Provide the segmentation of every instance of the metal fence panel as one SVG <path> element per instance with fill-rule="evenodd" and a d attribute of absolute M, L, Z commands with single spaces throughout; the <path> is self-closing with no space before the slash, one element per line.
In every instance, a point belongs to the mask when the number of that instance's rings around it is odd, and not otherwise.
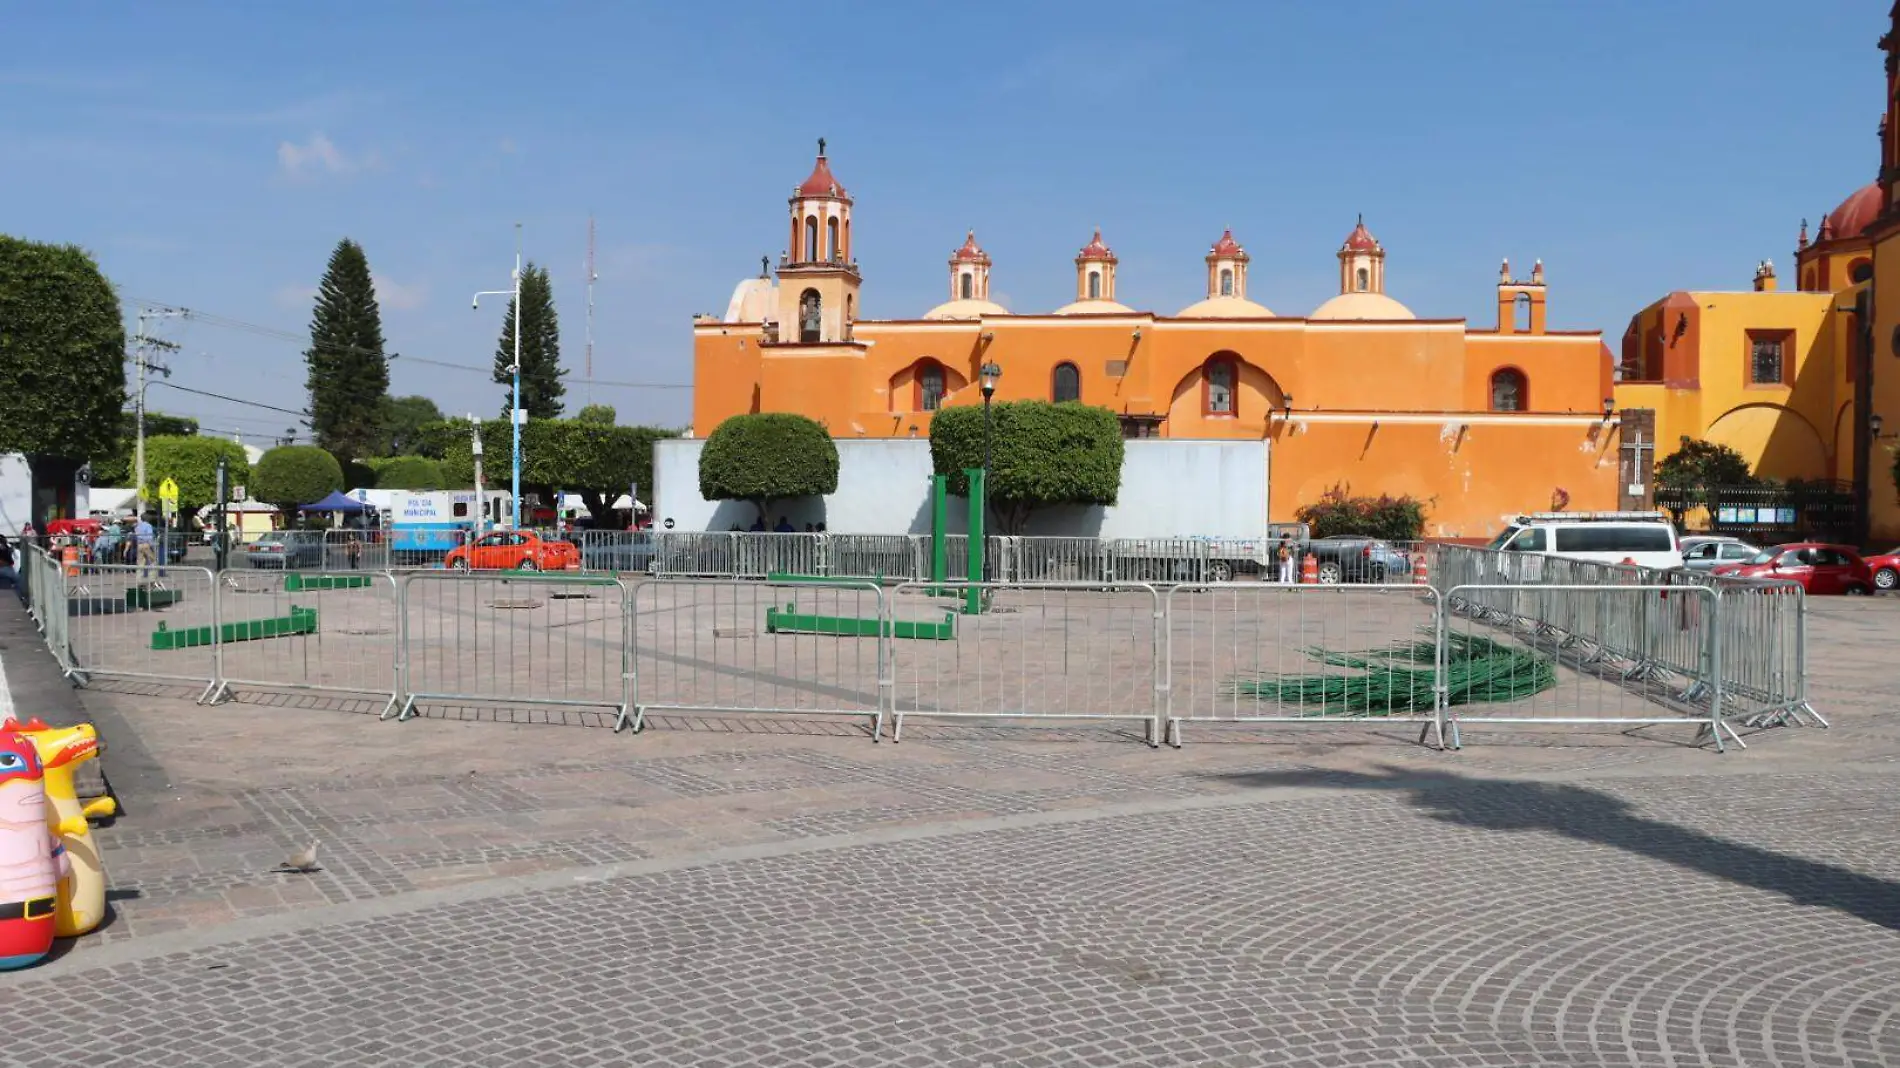
<path fill-rule="evenodd" d="M 1006 549 L 1008 565 L 1003 574 L 1007 581 L 1018 583 L 1068 583 L 1113 581 L 1114 564 L 1105 542 L 1095 538 L 1038 536 L 1014 538 Z"/>
<path fill-rule="evenodd" d="M 319 566 L 324 570 L 365 571 L 386 571 L 392 569 L 392 540 L 387 529 L 334 529 L 321 531 L 324 554 Z"/>
<path fill-rule="evenodd" d="M 653 535 L 654 553 L 651 569 L 654 575 L 679 576 L 731 577 L 735 572 L 735 534 L 711 532 L 664 532 Z"/>
<path fill-rule="evenodd" d="M 812 533 L 741 532 L 730 535 L 734 543 L 734 577 L 762 579 L 772 574 L 820 575 L 826 573 L 823 551 L 823 535 Z"/>
<path fill-rule="evenodd" d="M 1128 583 L 1044 584 L 901 584 L 888 596 L 888 613 L 893 622 L 930 621 L 955 628 L 953 640 L 891 640 L 893 740 L 898 740 L 907 717 L 955 718 L 1132 720 L 1146 724 L 1145 738 L 1152 746 L 1160 740 L 1160 681 L 1163 677 L 1161 598 L 1151 585 Z M 977 592 L 981 613 L 959 614 L 972 589 Z"/>
<path fill-rule="evenodd" d="M 66 583 L 60 563 L 43 549 L 36 546 L 23 546 L 16 564 L 18 579 L 27 601 L 29 615 L 41 632 L 49 650 L 64 673 L 71 675 L 70 629 L 71 620 Z"/>
<path fill-rule="evenodd" d="M 829 574 L 835 577 L 867 578 L 888 581 L 901 581 L 922 577 L 916 569 L 909 535 L 826 534 L 825 539 Z"/>
<path fill-rule="evenodd" d="M 1700 586 L 1632 585 L 1515 586 L 1483 585 L 1454 587 L 1446 594 L 1443 650 L 1452 745 L 1460 744 L 1460 724 L 1572 725 L 1693 725 L 1721 751 L 1727 740 L 1742 741 L 1724 718 L 1719 685 L 1721 652 L 1716 624 L 1717 600 L 1713 591 Z M 1473 699 L 1458 701 L 1461 690 Z"/>
<path fill-rule="evenodd" d="M 684 579 L 646 582 L 633 589 L 630 634 L 634 680 L 631 715 L 616 725 L 643 728 L 647 713 L 767 713 L 867 717 L 874 739 L 882 736 L 887 638 L 884 590 L 875 582 L 845 580 L 782 584 L 723 579 Z"/>
<path fill-rule="evenodd" d="M 213 704 L 247 690 L 323 691 L 386 698 L 385 717 L 398 699 L 397 657 L 400 610 L 395 576 L 386 572 L 226 572 L 218 583 L 219 615 L 226 624 L 258 620 L 287 620 L 287 631 L 273 635 L 268 627 L 245 627 L 220 636 L 240 639 L 220 642 L 217 655 L 219 684 L 207 700 Z"/>
<path fill-rule="evenodd" d="M 1429 734 L 1442 749 L 1446 741 L 1440 703 L 1442 681 L 1439 598 L 1429 587 L 1252 583 L 1176 587 L 1167 595 L 1167 710 L 1169 742 L 1179 746 L 1183 722 L 1248 722 L 1419 723 L 1421 743 Z"/>
<path fill-rule="evenodd" d="M 70 676 L 82 683 L 96 677 L 122 677 L 204 685 L 200 701 L 215 687 L 219 620 L 213 572 L 199 567 L 159 566 L 84 565 L 65 578 L 68 667 Z"/>
<path fill-rule="evenodd" d="M 1722 651 L 1720 681 L 1725 715 L 1751 726 L 1815 724 L 1826 728 L 1829 723 L 1810 706 L 1807 689 L 1806 599 L 1804 590 L 1794 582 L 1724 582 L 1715 590 Z"/>
<path fill-rule="evenodd" d="M 581 530 L 570 532 L 567 536 L 580 550 L 583 571 L 617 574 L 647 572 L 653 569 L 655 554 L 654 536 L 647 531 L 603 530 Z"/>
<path fill-rule="evenodd" d="M 494 702 L 532 706 L 601 706 L 624 712 L 629 705 L 625 584 L 616 577 L 512 573 L 505 576 L 424 571 L 405 574 L 399 579 L 401 719 L 411 718 L 419 704 L 441 701 Z"/>

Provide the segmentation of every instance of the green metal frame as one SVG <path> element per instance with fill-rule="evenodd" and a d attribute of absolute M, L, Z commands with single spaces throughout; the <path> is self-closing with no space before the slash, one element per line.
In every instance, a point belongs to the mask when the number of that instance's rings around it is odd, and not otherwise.
<path fill-rule="evenodd" d="M 224 643 L 311 634 L 318 631 L 318 613 L 316 609 L 306 609 L 290 606 L 289 615 L 224 623 L 218 629 L 218 640 Z M 164 622 L 160 622 L 151 639 L 151 649 L 160 651 L 184 649 L 214 644 L 214 629 L 210 625 L 169 630 Z"/>
<path fill-rule="evenodd" d="M 887 621 L 876 618 L 833 616 L 797 612 L 795 604 L 787 604 L 782 612 L 774 607 L 767 607 L 765 625 L 768 633 L 804 633 L 848 637 L 878 637 L 881 631 L 885 636 L 903 639 L 950 640 L 956 637 L 955 612 L 945 612 L 943 622 L 900 620 Z"/>
<path fill-rule="evenodd" d="M 286 592 L 318 591 L 344 589 L 368 588 L 373 586 L 375 576 L 367 574 L 337 574 L 305 575 L 295 571 L 286 576 L 284 588 Z"/>

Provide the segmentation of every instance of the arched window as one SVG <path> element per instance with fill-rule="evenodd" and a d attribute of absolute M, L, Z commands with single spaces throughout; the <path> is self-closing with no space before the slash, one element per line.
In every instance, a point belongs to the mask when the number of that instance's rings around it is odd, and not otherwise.
<path fill-rule="evenodd" d="M 1528 411 L 1528 387 L 1525 374 L 1513 368 L 1503 368 L 1494 372 L 1490 379 L 1490 407 L 1492 411 L 1507 412 Z"/>
<path fill-rule="evenodd" d="M 917 390 L 916 409 L 922 411 L 935 411 L 941 407 L 945 391 L 945 378 L 943 366 L 932 362 L 925 362 L 919 368 L 916 380 Z"/>
<path fill-rule="evenodd" d="M 816 216 L 808 216 L 806 221 L 803 254 L 800 259 L 806 262 L 815 261 L 818 257 L 818 226 Z"/>
<path fill-rule="evenodd" d="M 1080 400 L 1081 387 L 1078 367 L 1072 363 L 1064 362 L 1055 366 L 1052 377 L 1052 402 L 1059 403 Z"/>
<path fill-rule="evenodd" d="M 1356 290 L 1363 293 L 1369 289 L 1369 273 L 1368 269 L 1364 267 L 1359 267 L 1356 273 Z"/>
<path fill-rule="evenodd" d="M 1853 262 L 1849 267 L 1850 282 L 1857 283 L 1866 281 L 1873 277 L 1873 268 L 1870 261 L 1864 259 Z"/>
<path fill-rule="evenodd" d="M 1203 369 L 1203 414 L 1211 416 L 1233 416 L 1237 414 L 1236 390 L 1237 368 L 1234 359 L 1218 356 L 1209 359 Z"/>
<path fill-rule="evenodd" d="M 960 295 L 961 299 L 968 300 L 973 298 L 973 274 L 965 272 L 960 275 Z"/>
<path fill-rule="evenodd" d="M 1088 275 L 1087 293 L 1089 299 L 1101 299 L 1101 274 L 1096 271 L 1090 271 Z"/>
<path fill-rule="evenodd" d="M 1234 278 L 1233 271 L 1229 268 L 1223 268 L 1219 275 L 1219 296 L 1230 297 L 1234 295 Z"/>
<path fill-rule="evenodd" d="M 839 231 L 839 221 L 835 216 L 827 220 L 827 239 L 828 243 L 826 253 L 826 260 L 836 261 L 840 258 Z"/>
<path fill-rule="evenodd" d="M 820 294 L 814 289 L 806 289 L 801 296 L 799 318 L 799 336 L 801 342 L 817 342 L 821 340 L 821 330 L 822 318 Z"/>
<path fill-rule="evenodd" d="M 1528 333 L 1531 329 L 1532 318 L 1531 313 L 1532 304 L 1530 295 L 1526 293 L 1519 293 L 1516 297 L 1514 303 L 1513 317 L 1518 331 Z"/>

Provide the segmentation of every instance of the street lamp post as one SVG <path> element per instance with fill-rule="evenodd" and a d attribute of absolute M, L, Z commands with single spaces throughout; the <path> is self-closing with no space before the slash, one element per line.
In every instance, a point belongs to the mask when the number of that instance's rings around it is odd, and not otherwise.
<path fill-rule="evenodd" d="M 472 434 L 471 451 L 473 463 L 476 502 L 475 521 L 475 534 L 478 539 L 484 532 L 486 509 L 483 497 L 484 480 L 483 473 L 483 459 L 484 451 L 480 431 L 480 426 L 471 412 L 469 416 Z"/>
<path fill-rule="evenodd" d="M 985 490 L 987 495 L 988 481 L 993 459 L 993 425 L 991 407 L 992 398 L 1003 369 L 993 361 L 987 361 L 979 368 L 980 380 L 980 388 L 983 400 L 985 423 L 985 457 L 984 464 Z"/>
<path fill-rule="evenodd" d="M 513 312 L 514 353 L 511 371 L 513 377 L 510 416 L 513 437 L 512 476 L 511 485 L 512 527 L 518 530 L 520 526 L 521 427 L 521 362 L 520 357 L 522 329 L 521 284 L 522 279 L 521 224 L 516 223 L 517 247 L 513 275 L 513 287 L 511 291 L 485 291 L 474 294 L 471 306 L 478 310 L 480 297 L 485 296 L 511 295 Z M 480 489 L 478 485 L 478 502 Z"/>

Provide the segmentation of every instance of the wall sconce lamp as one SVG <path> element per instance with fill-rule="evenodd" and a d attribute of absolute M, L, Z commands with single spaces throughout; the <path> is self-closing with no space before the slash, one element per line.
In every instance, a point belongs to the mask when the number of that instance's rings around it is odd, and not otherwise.
<path fill-rule="evenodd" d="M 995 336 L 993 331 L 985 331 L 980 334 L 979 339 L 982 343 L 987 344 L 993 342 Z"/>
<path fill-rule="evenodd" d="M 1283 410 L 1289 417 L 1293 409 L 1294 398 L 1291 393 L 1283 393 L 1283 402 L 1282 406 Z"/>
<path fill-rule="evenodd" d="M 1883 417 L 1877 412 L 1869 414 L 1868 423 L 1872 439 L 1879 440 L 1882 436 L 1882 431 L 1884 423 Z"/>
<path fill-rule="evenodd" d="M 1603 419 L 1606 423 L 1612 419 L 1615 413 L 1615 401 L 1613 397 L 1605 397 L 1603 400 Z"/>
<path fill-rule="evenodd" d="M 1141 328 L 1135 328 L 1132 335 L 1134 341 L 1138 343 L 1142 336 Z"/>

